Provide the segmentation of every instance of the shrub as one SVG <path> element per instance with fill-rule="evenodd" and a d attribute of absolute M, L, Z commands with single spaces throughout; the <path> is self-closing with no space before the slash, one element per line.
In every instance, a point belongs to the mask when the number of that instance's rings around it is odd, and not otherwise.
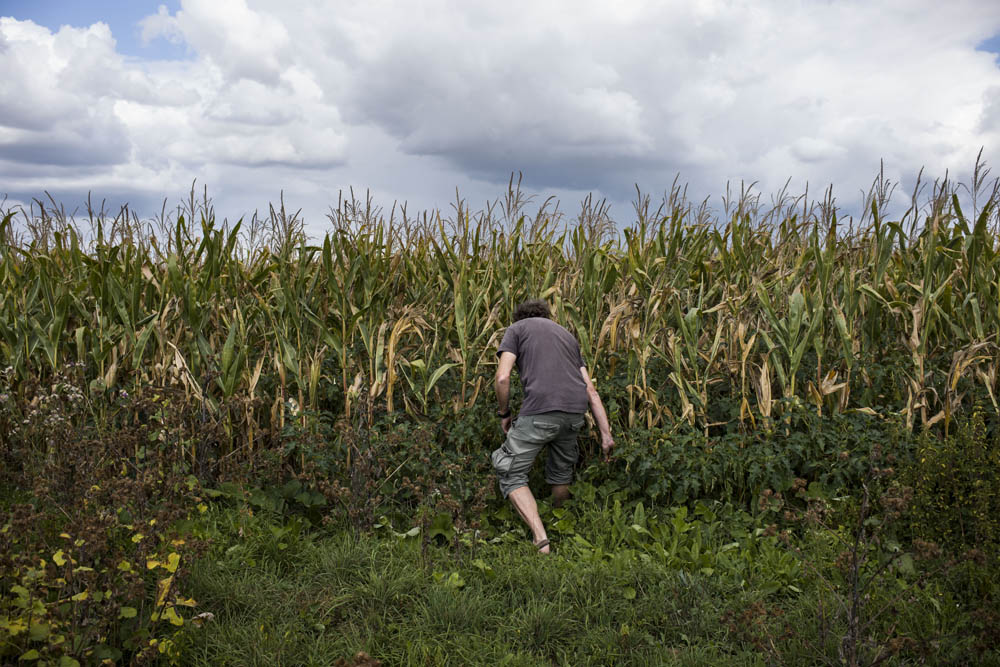
<path fill-rule="evenodd" d="M 10 396 L 0 408 L 3 423 L 10 429 L 0 441 L 0 459 L 5 464 L 0 482 L 9 501 L 0 505 L 0 662 L 39 660 L 67 666 L 104 660 L 141 662 L 161 654 L 174 658 L 172 638 L 196 603 L 182 593 L 187 572 L 204 545 L 173 532 L 178 520 L 205 508 L 198 493 L 198 481 L 184 472 L 183 450 L 168 436 L 177 413 L 158 421 L 122 426 L 108 436 L 77 418 L 105 397 L 89 396 L 74 380 L 72 370 L 48 386 L 38 384 L 19 398 Z"/>
<path fill-rule="evenodd" d="M 983 407 L 977 407 L 968 418 L 957 422 L 957 428 L 943 437 L 927 431 L 920 434 L 915 454 L 904 467 L 902 473 L 903 481 L 914 489 L 914 498 L 909 527 L 914 537 L 939 544 L 950 551 L 958 552 L 974 547 L 994 554 L 1000 542 L 1000 441 L 995 434 L 990 436 L 985 426 Z"/>
<path fill-rule="evenodd" d="M 699 499 L 713 499 L 738 502 L 750 508 L 763 489 L 782 491 L 790 489 L 796 479 L 817 482 L 830 490 L 848 490 L 857 487 L 867 467 L 867 460 L 874 444 L 882 443 L 887 451 L 899 453 L 908 451 L 912 446 L 904 428 L 895 420 L 859 412 L 819 416 L 812 410 L 788 406 L 786 420 L 780 425 L 709 435 L 700 430 L 683 427 L 675 429 L 636 429 L 620 440 L 616 453 L 617 464 L 609 468 L 599 465 L 589 467 L 583 477 L 596 484 L 611 479 L 633 496 L 653 502 L 689 503 Z"/>

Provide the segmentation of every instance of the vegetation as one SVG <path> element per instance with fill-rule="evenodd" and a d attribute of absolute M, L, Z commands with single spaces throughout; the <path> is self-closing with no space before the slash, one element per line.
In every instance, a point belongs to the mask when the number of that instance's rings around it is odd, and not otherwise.
<path fill-rule="evenodd" d="M 634 224 L 618 233 L 605 205 L 588 199 L 573 220 L 546 201 L 528 216 L 529 200 L 513 180 L 505 197 L 475 214 L 459 199 L 449 215 L 385 210 L 352 197 L 337 204 L 323 239 L 308 238 L 299 217 L 281 206 L 233 225 L 218 221 L 206 195 L 152 221 L 90 210 L 84 224 L 53 205 L 0 213 L 0 651 L 0 659 L 65 665 L 100 661 L 365 663 L 474 661 L 522 664 L 827 662 L 838 664 L 933 661 L 946 664 L 997 660 L 997 472 L 1000 269 L 998 186 L 980 164 L 966 188 L 942 181 L 914 191 L 909 208 L 890 218 L 892 186 L 879 176 L 856 218 L 842 218 L 830 194 L 819 202 L 779 195 L 769 208 L 747 190 L 726 199 L 720 212 L 692 203 L 674 186 L 657 208 L 637 192 Z M 519 550 L 520 528 L 496 496 L 486 453 L 499 442 L 491 390 L 495 347 L 516 303 L 539 294 L 552 303 L 555 318 L 577 334 L 620 445 L 611 466 L 598 463 L 595 440 L 586 439 L 572 506 L 549 514 L 557 556 L 545 562 Z"/>

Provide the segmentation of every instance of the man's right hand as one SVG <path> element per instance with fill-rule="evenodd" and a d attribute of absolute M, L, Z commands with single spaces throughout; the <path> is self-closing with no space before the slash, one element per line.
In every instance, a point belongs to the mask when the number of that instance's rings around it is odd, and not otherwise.
<path fill-rule="evenodd" d="M 501 423 L 502 429 L 505 434 L 508 433 L 511 426 L 512 421 L 512 417 L 509 416 L 505 418 L 502 418 Z"/>

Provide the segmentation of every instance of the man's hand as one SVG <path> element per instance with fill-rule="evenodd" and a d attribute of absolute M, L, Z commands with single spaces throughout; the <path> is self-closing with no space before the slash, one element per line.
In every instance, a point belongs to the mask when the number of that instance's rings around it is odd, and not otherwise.
<path fill-rule="evenodd" d="M 581 367 L 580 371 L 587 389 L 588 399 L 590 408 L 601 434 L 601 444 L 604 461 L 609 463 L 611 452 L 615 445 L 611 432 L 608 418 L 603 404 L 585 367 Z"/>
<path fill-rule="evenodd" d="M 505 418 L 502 418 L 501 422 L 501 426 L 504 433 L 508 433 L 511 426 L 512 421 L 512 417 L 509 416 Z"/>
<path fill-rule="evenodd" d="M 602 436 L 602 441 L 601 445 L 605 463 L 610 461 L 610 455 L 615 445 L 615 443 L 611 435 L 607 433 L 607 435 Z"/>

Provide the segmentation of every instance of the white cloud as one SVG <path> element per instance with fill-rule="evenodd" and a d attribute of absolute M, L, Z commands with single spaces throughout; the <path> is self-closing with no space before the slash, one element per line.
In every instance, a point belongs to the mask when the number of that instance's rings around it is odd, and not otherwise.
<path fill-rule="evenodd" d="M 290 54 L 288 32 L 283 23 L 265 10 L 252 10 L 245 0 L 201 0 L 183 3 L 183 8 L 172 17 L 161 7 L 156 14 L 143 22 L 142 39 L 147 40 L 162 35 L 173 40 L 182 39 L 203 58 L 211 60 L 223 73 L 227 80 L 246 78 L 272 84 L 277 83 Z M 294 11 L 295 3 L 286 3 L 283 9 Z"/>
<path fill-rule="evenodd" d="M 166 5 L 160 4 L 156 13 L 148 16 L 139 22 L 141 40 L 146 45 L 158 38 L 163 38 L 174 44 L 184 43 L 184 36 L 175 18 L 171 15 Z"/>
<path fill-rule="evenodd" d="M 265 56 L 248 66 L 235 61 L 232 69 L 208 56 L 180 62 L 144 63 L 120 57 L 108 27 L 100 22 L 87 28 L 64 27 L 54 33 L 30 22 L 4 18 L 0 22 L 0 173 L 4 175 L 1 189 L 24 201 L 47 190 L 78 201 L 87 191 L 149 202 L 185 191 L 193 179 L 212 179 L 213 190 L 260 196 L 261 184 L 267 184 L 263 205 L 286 184 L 270 182 L 270 173 L 233 182 L 238 174 L 229 167 L 256 167 L 262 173 L 280 166 L 313 171 L 344 163 L 346 136 L 336 106 L 326 103 L 312 73 L 294 66 L 279 68 Z M 246 30 L 274 27 L 247 19 Z M 269 66 L 275 77 L 261 76 Z M 48 165 L 42 172 L 31 165 Z"/>
<path fill-rule="evenodd" d="M 495 3 L 442 0 L 407 3 L 372 1 L 184 0 L 178 13 L 161 9 L 141 23 L 143 39 L 165 38 L 187 44 L 191 60 L 157 63 L 121 58 L 105 24 L 52 32 L 31 23 L 0 18 L 0 161 L 6 187 L 22 198 L 41 186 L 141 192 L 154 199 L 184 191 L 196 176 L 217 196 L 221 212 L 262 205 L 282 191 L 317 223 L 341 186 L 372 187 L 378 195 L 446 207 L 457 185 L 475 202 L 499 194 L 511 171 L 524 171 L 528 187 L 570 195 L 591 189 L 622 202 L 636 183 L 653 192 L 667 187 L 676 171 L 702 195 L 721 193 L 727 180 L 759 181 L 765 190 L 778 188 L 790 177 L 817 190 L 830 183 L 847 199 L 869 183 L 883 157 L 892 176 L 967 171 L 981 145 L 988 160 L 1000 158 L 1000 69 L 993 54 L 975 51 L 975 45 L 1000 31 L 1000 3 L 882 0 L 829 3 L 820 0 L 764 4 L 741 0 L 682 2 L 567 0 Z M 29 168 L 21 179 L 12 167 L 41 162 L 54 166 L 50 182 Z"/>

